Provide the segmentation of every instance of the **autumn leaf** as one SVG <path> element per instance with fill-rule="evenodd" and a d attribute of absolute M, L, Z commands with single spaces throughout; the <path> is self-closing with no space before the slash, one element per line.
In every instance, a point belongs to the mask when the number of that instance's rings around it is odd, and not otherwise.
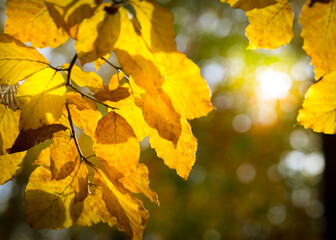
<path fill-rule="evenodd" d="M 311 128 L 317 132 L 322 132 L 328 134 L 334 134 L 336 131 L 336 121 L 335 123 L 336 115 L 336 93 L 335 95 L 336 87 L 336 72 L 334 71 L 324 76 L 324 78 L 311 86 L 305 95 L 305 99 L 299 112 L 297 119 L 298 123 L 307 128 Z"/>
<path fill-rule="evenodd" d="M 103 66 L 106 62 L 106 61 L 102 59 L 103 58 L 105 59 L 109 59 L 109 58 L 111 55 L 111 53 L 108 53 L 106 54 L 101 58 L 100 58 L 96 59 L 98 60 L 93 61 L 96 71 L 98 71 L 102 65 Z"/>
<path fill-rule="evenodd" d="M 50 147 L 50 168 L 52 179 L 59 180 L 63 179 L 72 173 L 75 167 L 77 161 L 79 161 L 77 149 L 74 140 L 70 134 L 70 130 L 63 131 L 57 132 L 53 134 L 53 142 Z"/>
<path fill-rule="evenodd" d="M 290 1 L 286 0 L 281 0 L 274 5 L 259 9 L 255 9 L 247 12 L 248 19 L 250 23 L 246 29 L 246 35 L 249 39 L 250 42 L 247 48 L 252 50 L 262 48 L 270 49 L 274 49 L 283 45 L 289 43 L 293 36 L 292 25 L 293 27 L 294 14 L 290 5 Z"/>
<path fill-rule="evenodd" d="M 46 68 L 29 77 L 20 87 L 17 94 L 18 103 L 21 110 L 22 129 L 36 129 L 44 125 L 54 124 L 56 120 L 61 117 L 66 98 L 66 94 L 65 81 L 61 74 L 50 68 Z"/>
<path fill-rule="evenodd" d="M 140 152 L 140 146 L 132 128 L 123 117 L 114 112 L 110 112 L 99 120 L 97 126 L 95 133 L 93 146 L 99 161 L 103 164 L 110 177 L 114 179 L 118 179 L 124 176 L 130 175 L 136 168 L 138 163 Z"/>
<path fill-rule="evenodd" d="M 67 102 L 69 105 L 69 107 L 72 119 L 75 125 L 80 128 L 89 136 L 93 138 L 97 125 L 98 122 L 102 117 L 101 113 L 97 110 L 97 106 L 95 102 L 92 100 L 87 98 L 83 98 L 80 94 L 71 92 L 67 93 Z"/>
<path fill-rule="evenodd" d="M 76 49 L 78 53 L 78 56 L 82 64 L 95 60 L 103 56 L 112 51 L 113 46 L 117 39 L 119 34 L 120 18 L 117 7 L 112 4 L 101 4 L 96 10 L 94 14 L 91 18 L 85 19 L 83 20 L 78 29 L 77 40 L 75 44 Z"/>
<path fill-rule="evenodd" d="M 0 185 L 1 185 L 15 177 L 16 175 L 22 171 L 23 165 L 23 160 L 26 154 L 26 151 L 22 152 L 20 152 L 12 154 L 8 154 L 0 155 L 0 169 L 2 170 L 0 176 Z"/>
<path fill-rule="evenodd" d="M 48 66 L 47 60 L 34 48 L 25 46 L 24 44 L 12 37 L 8 35 L 4 34 L 0 34 L 0 84 L 12 85 L 24 79 Z"/>
<path fill-rule="evenodd" d="M 141 240 L 143 231 L 148 218 L 148 213 L 146 209 L 144 209 L 142 202 L 136 198 L 131 195 L 120 183 L 115 180 L 111 180 L 106 172 L 98 170 L 98 174 L 95 175 L 96 180 L 95 184 L 101 188 L 102 192 L 102 198 L 105 203 L 106 207 L 111 215 L 117 217 L 118 226 L 119 230 L 125 231 L 129 238 L 136 240 Z"/>
<path fill-rule="evenodd" d="M 154 203 L 158 204 L 159 205 L 158 197 L 157 193 L 153 192 L 149 187 L 149 181 L 148 176 L 149 172 L 145 164 L 140 163 L 137 168 L 130 176 L 121 178 L 120 181 L 126 189 L 127 189 L 134 193 L 142 193 L 147 197 Z"/>
<path fill-rule="evenodd" d="M 21 129 L 16 139 L 15 140 L 14 144 L 12 144 L 10 149 L 10 153 L 13 153 L 22 151 L 27 150 L 34 146 L 47 140 L 52 138 L 54 132 L 63 131 L 67 129 L 67 127 L 61 124 L 53 124 L 51 125 L 44 125 L 36 129 Z"/>
<path fill-rule="evenodd" d="M 60 1 L 56 0 L 45 0 L 45 3 L 49 11 L 50 16 L 53 18 L 58 27 L 62 27 L 72 38 L 76 39 L 78 27 L 81 22 L 86 18 L 88 18 L 92 16 L 97 6 L 97 3 L 102 1 L 90 0 L 64 0 Z"/>
<path fill-rule="evenodd" d="M 0 104 L 0 155 L 2 155 L 8 152 L 8 149 L 10 149 L 15 141 L 15 140 L 19 134 L 19 127 L 20 111 L 15 111 L 15 112 L 7 106 Z"/>
<path fill-rule="evenodd" d="M 42 166 L 38 166 L 30 176 L 25 192 L 25 211 L 28 221 L 32 227 L 42 229 L 42 228 L 57 229 L 69 227 L 77 221 L 83 209 L 83 202 L 74 204 L 75 190 L 70 186 L 76 176 L 76 169 L 71 175 L 64 179 L 58 181 L 56 180 L 51 180 L 51 174 L 49 170 Z"/>
<path fill-rule="evenodd" d="M 82 87 L 86 87 L 93 92 L 97 92 L 103 89 L 103 82 L 101 78 L 97 73 L 93 72 L 86 72 L 82 70 L 81 69 L 81 68 L 75 65 L 72 67 L 71 74 L 71 80 L 75 82 L 78 85 Z M 69 64 L 64 64 L 63 67 L 65 69 L 69 67 Z"/>
<path fill-rule="evenodd" d="M 277 1 L 275 0 L 220 0 L 223 2 L 230 4 L 231 7 L 235 8 L 239 8 L 243 10 L 244 11 L 249 11 L 255 8 L 264 8 L 268 6 L 276 4 Z"/>
<path fill-rule="evenodd" d="M 318 79 L 328 73 L 332 71 L 336 70 L 336 64 L 335 60 L 336 50 L 336 4 L 334 0 L 328 3 L 328 4 L 316 2 L 313 6 L 309 7 L 309 0 L 305 5 L 302 10 L 301 17 L 300 15 L 299 21 L 302 25 L 302 31 L 301 35 L 304 39 L 304 43 L 303 48 L 306 52 L 311 58 L 312 64 L 315 65 L 315 78 Z"/>
<path fill-rule="evenodd" d="M 17 91 L 20 85 L 19 83 L 15 83 L 17 84 L 10 85 L 0 84 L 0 103 L 6 105 L 7 105 L 14 111 L 18 109 L 18 105 L 16 97 Z"/>
<path fill-rule="evenodd" d="M 66 33 L 62 28 L 58 28 L 50 15 L 46 5 L 44 1 L 38 0 L 8 0 L 6 4 L 7 8 L 5 13 L 7 17 L 5 25 L 5 33 L 9 34 L 23 42 L 31 42 L 32 46 L 40 48 L 48 47 L 56 47 L 63 43 L 68 39 L 68 35 Z"/>

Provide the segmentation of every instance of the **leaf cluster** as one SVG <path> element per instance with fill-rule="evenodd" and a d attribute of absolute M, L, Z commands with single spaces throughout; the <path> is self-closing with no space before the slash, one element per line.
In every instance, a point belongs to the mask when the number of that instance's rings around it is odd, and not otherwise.
<path fill-rule="evenodd" d="M 154 203 L 159 204 L 157 194 L 149 188 L 148 170 L 145 164 L 139 163 L 140 149 L 139 142 L 149 135 L 149 142 L 168 167 L 175 169 L 178 175 L 186 180 L 194 163 L 197 142 L 191 131 L 188 120 L 206 115 L 212 108 L 209 100 L 210 92 L 196 65 L 183 54 L 178 52 L 174 40 L 175 32 L 172 26 L 173 17 L 170 12 L 152 0 L 113 1 L 106 4 L 96 0 L 7 0 L 5 34 L 0 34 L 0 80 L 1 88 L 0 109 L 1 113 L 0 126 L 0 164 L 2 171 L 0 178 L 1 185 L 22 171 L 22 163 L 27 150 L 36 145 L 49 139 L 53 140 L 48 148 L 43 149 L 34 163 L 37 167 L 30 176 L 25 192 L 25 209 L 27 220 L 32 227 L 58 229 L 76 224 L 89 225 L 102 221 L 125 232 L 130 239 L 142 239 L 142 233 L 149 215 L 143 204 L 134 194 L 142 193 Z M 36 48 L 55 47 L 65 43 L 70 37 L 75 41 L 76 54 L 69 63 L 65 63 L 60 67 L 52 66 Z M 82 71 L 83 64 L 94 62 L 97 70 L 106 63 L 117 72 L 105 86 L 99 73 Z M 78 139 L 79 129 L 92 139 L 94 155 L 86 157 Z M 120 65 L 116 66 L 107 59 L 114 53 Z M 99 111 L 98 106 L 108 108 L 106 113 Z"/>

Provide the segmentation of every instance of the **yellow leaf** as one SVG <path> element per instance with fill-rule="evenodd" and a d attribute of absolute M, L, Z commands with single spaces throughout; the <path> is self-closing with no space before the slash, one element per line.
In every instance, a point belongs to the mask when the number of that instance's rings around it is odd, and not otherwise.
<path fill-rule="evenodd" d="M 124 78 L 124 74 L 123 72 L 119 72 L 115 74 L 114 74 L 111 78 L 108 85 L 108 89 L 111 91 L 115 90 L 119 87 L 122 82 Z"/>
<path fill-rule="evenodd" d="M 299 20 L 302 25 L 302 31 L 301 35 L 304 39 L 304 43 L 303 48 L 306 52 L 311 58 L 312 64 L 315 65 L 315 78 L 318 79 L 328 73 L 332 71 L 336 70 L 336 64 L 335 60 L 336 50 L 336 3 L 334 0 L 327 3 L 321 3 L 317 2 L 310 8 L 308 0 L 302 10 Z"/>
<path fill-rule="evenodd" d="M 20 111 L 15 111 L 15 112 L 7 106 L 0 104 L 0 155 L 2 155 L 8 152 L 7 150 L 11 148 L 16 139 L 19 134 L 19 127 Z"/>
<path fill-rule="evenodd" d="M 107 176 L 110 175 L 104 172 L 105 171 L 98 170 L 98 174 L 95 175 L 96 179 L 96 184 L 101 187 L 103 193 L 102 197 L 108 210 L 111 215 L 116 217 L 118 222 L 118 226 L 119 230 L 125 231 L 129 238 L 135 240 L 141 240 L 143 232 L 146 222 L 148 218 L 148 213 L 146 209 L 144 209 L 142 202 L 134 197 L 124 188 L 114 180 L 112 180 Z"/>
<path fill-rule="evenodd" d="M 305 99 L 299 112 L 297 119 L 298 123 L 306 128 L 310 128 L 317 132 L 322 132 L 328 134 L 334 134 L 336 131 L 336 121 L 335 123 L 336 115 L 336 71 L 334 71 L 324 76 L 324 78 L 311 86 L 305 95 Z"/>
<path fill-rule="evenodd" d="M 111 4 L 101 4 L 97 9 L 92 17 L 87 19 L 83 20 L 78 29 L 77 40 L 75 44 L 76 49 L 80 60 L 82 64 L 93 61 L 100 57 L 104 56 L 112 50 L 113 46 L 119 35 L 120 17 L 116 7 Z"/>
<path fill-rule="evenodd" d="M 278 1 L 274 0 L 221 0 L 221 1 L 229 4 L 234 8 L 239 8 L 243 10 L 244 11 L 249 11 L 255 8 L 264 8 L 271 5 L 275 4 Z"/>
<path fill-rule="evenodd" d="M 73 189 L 70 185 L 74 180 L 77 171 L 74 171 L 73 174 L 64 179 L 58 181 L 54 180 L 51 180 L 51 175 L 50 171 L 42 166 L 38 166 L 30 176 L 25 192 L 25 211 L 28 221 L 32 227 L 42 229 L 42 228 L 57 229 L 69 227 L 76 222 L 80 215 L 83 208 L 83 203 L 81 202 L 76 204 L 74 203 L 75 193 Z"/>
<path fill-rule="evenodd" d="M 98 60 L 93 61 L 96 71 L 98 71 L 102 65 L 103 65 L 107 62 L 106 61 L 100 58 L 96 59 Z M 106 59 L 106 60 L 109 59 L 110 55 L 111 57 L 111 53 L 108 53 L 104 56 L 102 57 Z"/>
<path fill-rule="evenodd" d="M 44 141 L 52 138 L 53 133 L 60 131 L 63 131 L 67 129 L 67 127 L 61 124 L 53 124 L 51 125 L 43 125 L 43 126 L 36 129 L 26 129 L 28 130 L 21 129 L 19 134 L 10 149 L 10 153 L 13 153 L 22 151 L 27 150 Z"/>
<path fill-rule="evenodd" d="M 177 144 L 175 148 L 173 143 L 161 137 L 155 132 L 151 130 L 149 141 L 152 147 L 155 149 L 158 156 L 163 159 L 166 165 L 171 168 L 176 169 L 178 175 L 185 179 L 187 179 L 190 171 L 195 161 L 195 155 L 197 147 L 197 140 L 192 134 L 190 125 L 185 119 L 181 119 L 182 132 Z"/>
<path fill-rule="evenodd" d="M 137 31 L 133 21 L 129 19 L 125 9 L 119 9 L 121 17 L 120 35 L 114 50 L 123 69 L 133 77 L 137 85 L 146 90 L 146 94 L 155 95 L 164 91 L 170 99 L 175 110 L 181 115 L 189 119 L 206 115 L 212 108 L 209 100 L 210 96 L 210 92 L 205 81 L 200 74 L 199 68 L 183 54 L 176 52 L 167 53 L 163 52 L 154 53 L 148 48 L 144 39 Z M 167 26 L 168 30 L 171 27 Z M 158 38 L 160 36 L 153 36 Z"/>
<path fill-rule="evenodd" d="M 108 114 L 99 120 L 95 134 L 93 147 L 99 160 L 104 166 L 110 176 L 115 179 L 130 175 L 136 168 L 138 163 L 140 152 L 140 146 L 132 128 L 123 117 L 118 114 L 110 111 Z"/>
<path fill-rule="evenodd" d="M 23 165 L 23 160 L 26 154 L 26 151 L 22 152 L 17 152 L 19 153 L 1 155 L 0 158 L 0 167 L 1 171 L 0 178 L 0 185 L 1 185 L 10 180 L 14 177 L 19 173 L 21 172 Z"/>
<path fill-rule="evenodd" d="M 159 5 L 156 1 L 152 0 L 147 1 L 135 0 L 131 0 L 130 3 L 133 6 L 136 13 L 136 17 L 140 24 L 141 35 L 151 51 L 156 52 L 162 52 L 160 51 L 170 52 L 177 51 L 176 44 L 174 39 L 176 34 L 174 29 L 172 25 L 173 21 L 173 14 L 168 10 Z"/>
<path fill-rule="evenodd" d="M 83 19 L 88 18 L 92 16 L 97 6 L 95 2 L 99 2 L 95 0 L 61 0 L 63 1 L 55 0 L 45 0 L 45 3 L 48 8 L 50 14 L 58 26 L 63 27 L 70 36 L 75 39 L 77 34 L 78 26 L 82 21 Z"/>
<path fill-rule="evenodd" d="M 77 149 L 73 138 L 70 137 L 70 130 L 63 131 L 57 132 L 53 134 L 53 142 L 50 147 L 50 170 L 52 175 L 52 179 L 60 180 L 65 178 L 72 173 L 75 167 L 77 161 L 79 161 Z"/>
<path fill-rule="evenodd" d="M 123 186 L 129 190 L 134 193 L 142 193 L 147 197 L 154 203 L 158 204 L 159 205 L 158 197 L 157 193 L 153 192 L 149 187 L 149 182 L 148 175 L 149 173 L 147 168 L 146 165 L 140 163 L 137 168 L 130 176 L 121 178 L 119 182 L 122 182 Z"/>
<path fill-rule="evenodd" d="M 38 71 L 48 66 L 48 62 L 35 48 L 25 46 L 24 44 L 10 36 L 5 34 L 0 34 L 0 84 L 4 84 L 11 85 L 16 83 L 28 77 Z"/>
<path fill-rule="evenodd" d="M 49 170 L 50 170 L 50 147 L 46 147 L 48 148 L 43 149 L 38 156 L 38 157 L 33 163 L 33 165 L 40 165 Z"/>
<path fill-rule="evenodd" d="M 102 198 L 102 192 L 98 190 L 97 189 L 93 195 L 88 195 L 86 199 L 84 201 L 84 205 L 82 213 L 76 223 L 77 224 L 83 225 L 90 226 L 93 224 L 99 223 L 100 221 L 105 222 L 110 226 L 114 226 L 118 225 L 118 223 L 116 217 L 112 216 L 111 215 L 107 209 L 105 204 Z"/>
<path fill-rule="evenodd" d="M 65 42 L 69 38 L 65 31 L 57 26 L 50 15 L 46 5 L 43 0 L 8 0 L 6 4 L 7 8 L 5 13 L 7 17 L 5 24 L 5 33 L 9 34 L 23 42 L 31 42 L 32 46 L 40 48 L 49 47 L 56 47 Z"/>
<path fill-rule="evenodd" d="M 257 49 L 261 48 L 270 49 L 274 49 L 283 45 L 289 43 L 293 36 L 292 25 L 293 27 L 294 14 L 291 7 L 289 0 L 280 0 L 277 4 L 269 6 L 265 8 L 259 9 L 255 9 L 247 12 L 248 19 L 250 23 L 246 29 L 246 35 L 249 39 L 250 43 L 247 49 Z"/>
<path fill-rule="evenodd" d="M 56 72 L 50 68 L 46 68 L 29 77 L 19 88 L 17 95 L 18 104 L 21 110 L 22 125 L 23 129 L 35 129 L 44 125 L 52 124 L 61 117 L 66 98 L 65 80 L 59 72 Z"/>
<path fill-rule="evenodd" d="M 81 162 L 77 171 L 76 172 L 74 180 L 71 182 L 71 186 L 73 189 L 75 193 L 74 203 L 76 204 L 85 200 L 87 196 L 88 192 L 88 170 L 86 166 L 83 162 Z"/>
<path fill-rule="evenodd" d="M 101 78 L 97 73 L 93 72 L 86 72 L 82 70 L 81 69 L 81 68 L 75 65 L 74 65 L 71 71 L 71 80 L 75 82 L 78 85 L 82 87 L 86 87 L 93 92 L 96 92 L 101 90 L 105 87 L 103 87 L 103 82 Z M 63 68 L 68 68 L 69 66 L 69 64 L 65 64 L 64 63 Z"/>
<path fill-rule="evenodd" d="M 98 121 L 102 118 L 101 112 L 97 111 L 97 106 L 95 102 L 94 101 L 87 98 L 83 98 L 80 94 L 71 92 L 67 93 L 67 101 L 69 105 L 71 116 L 73 121 L 76 126 L 80 128 L 89 136 L 93 138 L 97 125 Z"/>

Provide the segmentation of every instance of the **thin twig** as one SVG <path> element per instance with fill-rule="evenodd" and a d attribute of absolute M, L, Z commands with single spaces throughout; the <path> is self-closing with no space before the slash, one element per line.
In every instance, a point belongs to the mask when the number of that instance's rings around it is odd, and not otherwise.
<path fill-rule="evenodd" d="M 77 54 L 75 54 L 75 55 L 71 61 L 69 67 L 65 70 L 68 71 L 67 80 L 67 85 L 70 85 L 71 84 L 70 80 L 71 82 L 71 71 L 77 59 Z"/>
<path fill-rule="evenodd" d="M 86 158 L 84 156 L 79 145 L 79 143 L 77 139 L 75 131 L 74 126 L 72 119 L 70 110 L 67 101 L 65 104 L 68 114 L 68 119 L 71 129 L 71 136 L 74 140 L 78 153 L 80 157 L 81 161 L 83 161 L 88 165 L 97 170 L 94 164 L 92 163 Z"/>
<path fill-rule="evenodd" d="M 116 70 L 119 72 L 123 73 L 125 78 L 129 81 L 129 76 L 125 73 L 121 67 L 116 66 L 112 63 L 107 60 L 106 58 L 102 57 L 100 58 L 103 60 L 111 66 Z"/>

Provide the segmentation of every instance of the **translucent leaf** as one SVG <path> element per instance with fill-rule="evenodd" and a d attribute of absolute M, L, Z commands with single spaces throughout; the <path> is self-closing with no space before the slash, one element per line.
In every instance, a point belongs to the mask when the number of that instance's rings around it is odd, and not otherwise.
<path fill-rule="evenodd" d="M 97 6 L 96 4 L 100 1 L 92 0 L 61 0 L 63 1 L 55 0 L 45 0 L 46 5 L 48 8 L 50 16 L 53 17 L 56 24 L 66 30 L 66 31 L 71 37 L 75 39 L 76 37 L 79 24 L 84 20 L 82 19 L 88 18 L 92 16 Z"/>
<path fill-rule="evenodd" d="M 5 154 L 0 156 L 0 169 L 2 170 L 0 176 L 0 185 L 1 185 L 10 180 L 14 177 L 19 173 L 20 173 L 23 167 L 23 160 L 26 154 L 26 150 L 25 152 L 20 152 L 12 154 Z"/>
<path fill-rule="evenodd" d="M 290 1 L 286 0 L 280 0 L 277 4 L 269 6 L 265 8 L 259 9 L 255 9 L 247 12 L 248 19 L 250 23 L 246 29 L 246 35 L 249 39 L 250 43 L 249 44 L 248 49 L 257 49 L 261 48 L 270 49 L 274 49 L 283 45 L 289 43 L 293 36 L 292 25 L 293 27 L 294 14 L 290 5 Z"/>
<path fill-rule="evenodd" d="M 86 87 L 92 91 L 93 92 L 97 92 L 103 89 L 103 82 L 101 78 L 97 73 L 93 72 L 86 72 L 82 70 L 81 69 L 81 68 L 75 65 L 74 65 L 71 71 L 71 80 L 75 82 L 78 85 L 82 87 Z M 64 64 L 63 66 L 64 68 L 68 68 L 69 66 L 69 64 Z"/>
<path fill-rule="evenodd" d="M 21 113 L 22 125 L 23 129 L 36 129 L 44 125 L 54 124 L 56 120 L 61 117 L 66 98 L 66 94 L 65 81 L 61 74 L 50 68 L 46 68 L 29 77 L 20 87 L 17 94 L 17 98 Z"/>
<path fill-rule="evenodd" d="M 49 65 L 47 61 L 35 48 L 25 46 L 24 44 L 10 36 L 5 34 L 0 34 L 0 84 L 12 85 L 28 77 L 38 71 L 39 71 Z"/>
<path fill-rule="evenodd" d="M 154 1 L 147 1 L 131 0 L 130 3 L 133 6 L 136 13 L 136 18 L 139 22 L 140 26 L 141 35 L 148 46 L 153 52 L 161 52 L 163 51 L 168 52 L 177 51 L 175 40 L 176 33 L 172 25 L 173 21 L 173 14 L 168 10 L 164 8 Z"/>
<path fill-rule="evenodd" d="M 114 180 L 111 180 L 105 172 L 98 170 L 98 174 L 95 175 L 96 179 L 96 184 L 101 187 L 103 193 L 102 197 L 109 212 L 113 216 L 117 217 L 118 226 L 119 230 L 125 231 L 130 239 L 138 240 L 142 239 L 143 230 L 145 226 L 146 222 L 148 218 L 148 213 L 146 209 L 144 209 L 142 202 L 134 197 L 124 188 Z"/>
<path fill-rule="evenodd" d="M 334 134 L 336 131 L 336 110 L 336 71 L 335 71 L 328 74 L 321 80 L 311 86 L 305 95 L 305 99 L 299 112 L 297 119 L 298 123 L 306 128 L 310 128 L 317 132 L 322 132 L 328 134 Z"/>
<path fill-rule="evenodd" d="M 103 65 L 107 62 L 106 61 L 100 58 L 96 59 L 98 60 L 93 61 L 96 71 L 98 71 L 102 65 Z M 102 57 L 108 60 L 111 55 L 111 53 L 108 53 L 104 56 Z"/>
<path fill-rule="evenodd" d="M 111 91 L 118 89 L 118 88 L 121 84 L 124 78 L 124 74 L 123 72 L 119 72 L 115 74 L 114 74 L 111 78 L 108 85 L 108 89 Z"/>
<path fill-rule="evenodd" d="M 140 146 L 132 128 L 123 117 L 118 114 L 110 111 L 109 113 L 99 120 L 95 134 L 93 147 L 99 160 L 104 166 L 110 176 L 116 179 L 129 175 L 136 169 L 140 154 Z"/>
<path fill-rule="evenodd" d="M 67 101 L 69 105 L 71 116 L 73 121 L 76 126 L 80 128 L 89 136 L 93 138 L 99 119 L 102 117 L 101 113 L 97 110 L 97 106 L 95 102 L 94 101 L 87 98 L 83 98 L 80 94 L 71 92 L 70 92 L 68 93 L 67 94 Z"/>
<path fill-rule="evenodd" d="M 19 134 L 19 127 L 20 111 L 15 112 L 7 106 L 0 104 L 0 155 L 2 155 L 8 152 L 8 151 L 12 146 L 15 141 L 15 140 Z"/>
<path fill-rule="evenodd" d="M 63 43 L 68 39 L 68 35 L 66 33 L 62 28 L 58 28 L 50 15 L 46 5 L 45 5 L 44 1 L 38 0 L 8 0 L 6 4 L 7 8 L 5 12 L 7 17 L 5 24 L 5 33 L 9 34 L 23 42 L 31 42 L 32 46 L 40 48 L 48 47 L 56 47 Z"/>
<path fill-rule="evenodd" d="M 53 134 L 53 142 L 50 147 L 50 170 L 52 175 L 52 179 L 60 180 L 65 178 L 72 173 L 75 167 L 77 161 L 79 161 L 77 149 L 73 138 L 70 137 L 70 130 L 64 130 L 66 131 L 61 131 Z"/>
<path fill-rule="evenodd" d="M 67 129 L 67 127 L 61 124 L 53 124 L 51 125 L 43 125 L 43 126 L 36 129 L 21 129 L 19 134 L 16 139 L 13 145 L 10 149 L 10 153 L 13 153 L 22 151 L 27 150 L 34 146 L 47 140 L 52 138 L 54 132 L 63 131 Z"/>
<path fill-rule="evenodd" d="M 115 45 L 115 51 L 119 61 L 125 71 L 133 76 L 134 80 L 141 88 L 145 89 L 147 94 L 156 95 L 164 91 L 168 96 L 175 110 L 181 115 L 189 119 L 199 117 L 207 114 L 212 108 L 209 100 L 210 92 L 205 81 L 200 74 L 199 68 L 183 54 L 176 52 L 169 52 L 171 53 L 161 52 L 153 53 L 148 47 L 144 39 L 139 33 L 132 18 L 130 20 L 125 9 L 119 9 L 121 18 L 120 36 Z M 170 25 L 166 27 L 170 30 Z M 161 36 L 153 36 L 158 38 Z"/>
<path fill-rule="evenodd" d="M 92 17 L 88 19 L 84 19 L 82 23 L 79 26 L 77 37 L 77 40 L 75 44 L 76 49 L 78 53 L 78 56 L 82 64 L 95 60 L 107 54 L 112 50 L 113 46 L 117 39 L 119 34 L 120 18 L 119 14 L 116 8 L 111 4 L 101 4 L 97 9 Z"/>
<path fill-rule="evenodd" d="M 69 227 L 77 221 L 83 209 L 83 202 L 74 204 L 75 192 L 70 185 L 74 180 L 76 171 L 74 171 L 72 175 L 64 179 L 58 181 L 54 180 L 51 180 L 51 175 L 50 171 L 42 166 L 36 168 L 30 176 L 25 192 L 25 211 L 27 218 L 27 220 L 32 227 L 42 229 L 42 228 L 57 229 Z"/>
<path fill-rule="evenodd" d="M 129 190 L 134 193 L 142 193 L 147 197 L 154 203 L 159 204 L 158 197 L 157 193 L 153 192 L 149 187 L 149 182 L 148 175 L 149 173 L 147 168 L 146 165 L 140 163 L 137 168 L 130 176 L 121 178 L 119 182 L 122 182 L 123 186 Z"/>
<path fill-rule="evenodd" d="M 334 1 L 332 1 L 328 4 L 316 2 L 312 7 L 309 6 L 309 2 L 308 0 L 303 8 L 299 20 L 302 25 L 302 31 L 301 35 L 304 39 L 304 43 L 303 48 L 306 52 L 311 58 L 312 64 L 315 65 L 315 78 L 318 79 L 328 73 L 332 71 L 336 70 L 336 64 L 335 60 L 336 50 L 336 5 Z"/>
<path fill-rule="evenodd" d="M 176 169 L 178 175 L 185 179 L 187 179 L 190 171 L 195 161 L 195 155 L 197 147 L 197 140 L 192 134 L 190 125 L 185 119 L 181 119 L 182 132 L 177 144 L 175 148 L 173 143 L 161 137 L 155 132 L 151 131 L 149 141 L 152 147 L 155 149 L 158 156 L 163 159 L 166 165 L 171 168 Z"/>
<path fill-rule="evenodd" d="M 239 8 L 243 10 L 244 11 L 249 11 L 255 8 L 263 8 L 274 4 L 278 1 L 274 0 L 221 0 L 221 1 L 229 4 L 234 8 Z"/>

